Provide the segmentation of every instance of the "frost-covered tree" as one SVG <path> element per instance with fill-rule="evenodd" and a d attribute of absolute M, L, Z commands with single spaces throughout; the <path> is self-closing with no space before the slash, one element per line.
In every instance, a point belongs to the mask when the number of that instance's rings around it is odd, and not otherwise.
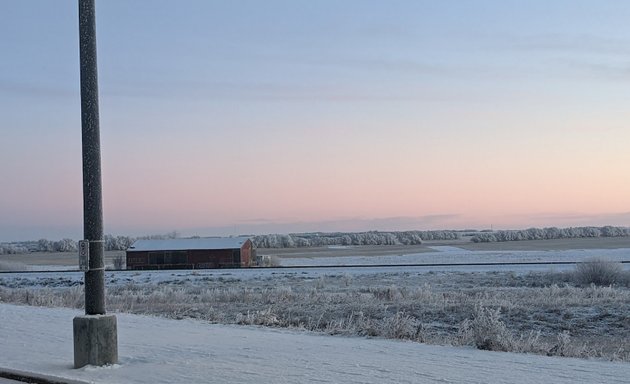
<path fill-rule="evenodd" d="M 270 234 L 268 235 L 258 235 L 253 237 L 253 241 L 256 247 L 261 248 L 290 247 L 319 247 L 341 245 L 339 246 L 385 245 L 394 245 L 399 244 L 414 245 L 422 243 L 423 238 L 436 239 L 455 239 L 460 236 L 454 231 L 432 231 L 424 232 L 416 231 L 390 232 L 370 231 L 368 232 L 347 232 L 325 233 L 294 233 L 287 235 Z"/>
<path fill-rule="evenodd" d="M 617 237 L 624 236 L 625 234 L 623 229 L 618 227 L 609 226 L 605 226 L 600 229 L 602 238 L 603 237 Z"/>
<path fill-rule="evenodd" d="M 66 238 L 62 239 L 53 243 L 53 248 L 55 252 L 73 252 L 77 251 L 77 244 L 74 240 Z"/>
<path fill-rule="evenodd" d="M 559 229 L 561 228 L 551 227 L 541 229 L 537 228 L 532 228 L 525 230 L 513 230 L 478 233 L 471 238 L 471 241 L 476 242 L 512 241 L 525 240 L 553 239 L 572 238 L 618 237 L 626 236 L 630 236 L 630 228 L 624 227 L 604 226 L 606 227 L 574 227 Z"/>
<path fill-rule="evenodd" d="M 45 239 L 40 239 L 39 241 L 38 239 L 37 247 L 38 251 L 43 252 L 53 252 L 54 250 L 54 245 L 52 241 Z"/>
<path fill-rule="evenodd" d="M 29 252 L 27 248 L 23 246 L 7 243 L 0 243 L 0 254 L 20 254 L 27 253 Z"/>
<path fill-rule="evenodd" d="M 283 235 L 285 236 L 281 236 L 281 241 L 283 249 L 284 248 L 293 248 L 295 247 L 295 243 L 291 235 Z"/>
<path fill-rule="evenodd" d="M 105 246 L 105 250 L 109 251 L 122 250 L 126 250 L 135 240 L 134 238 L 125 236 L 114 236 L 109 234 L 104 236 Z"/>

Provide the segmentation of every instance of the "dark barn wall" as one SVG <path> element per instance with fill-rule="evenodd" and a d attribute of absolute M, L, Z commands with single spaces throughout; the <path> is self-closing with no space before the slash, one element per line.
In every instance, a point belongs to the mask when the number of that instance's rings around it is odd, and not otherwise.
<path fill-rule="evenodd" d="M 231 248 L 226 250 L 195 250 L 189 251 L 188 258 L 189 263 L 194 265 L 194 268 L 213 268 L 230 267 L 235 266 L 234 263 Z"/>
<path fill-rule="evenodd" d="M 156 264 L 150 263 L 149 254 L 167 254 L 172 252 L 166 251 L 127 251 L 126 259 L 127 263 L 127 269 L 204 269 L 234 267 L 249 267 L 251 256 L 251 241 L 248 241 L 250 248 L 214 250 L 196 250 L 182 251 L 186 253 L 185 262 L 181 261 L 170 263 Z"/>
<path fill-rule="evenodd" d="M 126 251 L 126 269 L 136 269 L 140 267 L 148 265 L 148 252 L 134 252 Z"/>

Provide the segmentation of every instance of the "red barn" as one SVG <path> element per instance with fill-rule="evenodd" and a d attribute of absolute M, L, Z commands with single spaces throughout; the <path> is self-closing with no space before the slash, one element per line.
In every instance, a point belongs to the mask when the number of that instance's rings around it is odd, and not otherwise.
<path fill-rule="evenodd" d="M 214 268 L 233 268 L 250 267 L 254 259 L 253 254 L 253 246 L 251 240 L 246 237 L 232 237 L 230 238 L 198 238 L 155 240 L 137 240 L 126 250 L 126 268 L 131 270 L 154 269 L 191 269 Z"/>

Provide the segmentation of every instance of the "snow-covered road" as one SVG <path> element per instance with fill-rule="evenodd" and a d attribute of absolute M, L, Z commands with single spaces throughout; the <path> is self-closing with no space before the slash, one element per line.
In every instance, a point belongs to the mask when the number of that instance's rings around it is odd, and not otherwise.
<path fill-rule="evenodd" d="M 120 364 L 110 367 L 73 369 L 72 318 L 83 313 L 77 310 L 28 307 L 0 304 L 0 367 L 95 383 L 380 383 L 589 383 L 628 383 L 630 364 L 483 351 L 466 348 L 432 346 L 409 342 L 375 339 L 336 337 L 294 331 L 237 326 L 215 325 L 193 320 L 174 320 L 126 314 L 118 314 Z"/>

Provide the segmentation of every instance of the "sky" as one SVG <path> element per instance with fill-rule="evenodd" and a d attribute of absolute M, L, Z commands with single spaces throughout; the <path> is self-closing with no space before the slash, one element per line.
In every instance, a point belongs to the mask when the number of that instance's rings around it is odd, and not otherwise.
<path fill-rule="evenodd" d="M 319 0 L 216 1 L 108 0 L 96 4 L 104 217 L 105 233 L 135 235 L 177 231 L 184 235 L 220 235 L 280 232 L 490 228 L 496 229 L 557 226 L 630 225 L 630 178 L 628 174 L 630 131 L 630 3 L 623 1 L 421 1 Z M 77 0 L 4 0 L 0 24 L 0 241 L 82 236 L 82 187 Z"/>

